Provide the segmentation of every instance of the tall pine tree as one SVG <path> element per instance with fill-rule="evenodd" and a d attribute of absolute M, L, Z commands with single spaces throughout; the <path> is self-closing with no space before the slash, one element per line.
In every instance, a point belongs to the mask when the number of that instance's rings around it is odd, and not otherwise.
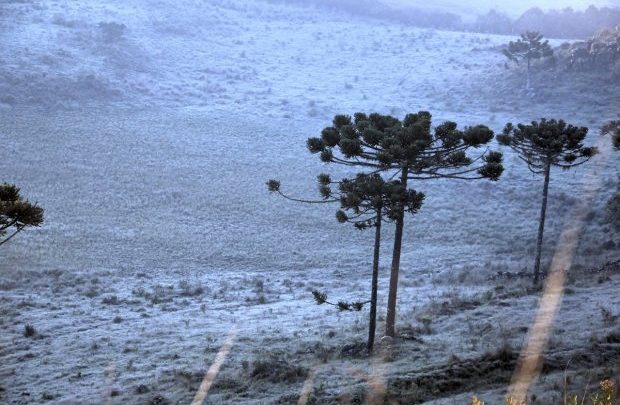
<path fill-rule="evenodd" d="M 437 179 L 484 179 L 497 180 L 503 171 L 501 153 L 485 151 L 474 157 L 467 156 L 466 152 L 489 143 L 494 137 L 493 131 L 483 125 L 479 125 L 458 130 L 457 123 L 449 121 L 441 124 L 434 128 L 431 127 L 431 113 L 424 111 L 406 115 L 403 121 L 389 115 L 356 113 L 353 118 L 346 115 L 336 115 L 332 125 L 323 129 L 320 137 L 315 137 L 307 139 L 307 146 L 310 152 L 318 154 L 322 162 L 365 168 L 371 172 L 386 171 L 399 179 L 402 186 L 406 191 L 410 181 Z M 395 220 L 396 225 L 391 267 L 386 324 L 386 335 L 392 338 L 395 334 L 396 305 L 404 222 L 405 205 L 401 205 Z"/>
<path fill-rule="evenodd" d="M 516 124 L 508 123 L 505 127 L 502 134 L 497 137 L 499 143 L 511 147 L 518 155 L 521 160 L 525 162 L 532 173 L 544 176 L 544 182 L 542 192 L 542 202 L 540 212 L 533 280 L 534 284 L 538 284 L 540 277 L 540 270 L 543 236 L 545 224 L 549 184 L 552 167 L 558 167 L 567 170 L 587 162 L 597 151 L 595 147 L 587 147 L 582 144 L 587 134 L 589 128 L 570 125 L 562 120 L 548 119 L 542 119 L 538 121 L 534 121 L 529 124 Z"/>
<path fill-rule="evenodd" d="M 531 65 L 534 60 L 545 57 L 549 57 L 553 55 L 553 50 L 546 39 L 543 42 L 543 35 L 535 31 L 528 31 L 521 34 L 519 39 L 516 41 L 510 41 L 507 47 L 501 51 L 508 58 L 518 64 L 522 61 L 526 63 L 526 74 L 527 76 L 526 89 L 530 89 L 531 85 Z"/>
<path fill-rule="evenodd" d="M 371 288 L 371 296 L 369 302 L 355 302 L 351 303 L 342 301 L 335 303 L 328 302 L 326 294 L 316 291 L 312 292 L 316 301 L 320 304 L 326 303 L 336 306 L 341 310 L 361 310 L 364 304 L 370 303 L 367 351 L 372 354 L 375 339 L 380 251 L 382 223 L 386 221 L 391 222 L 396 220 L 405 212 L 413 214 L 417 213 L 423 203 L 424 195 L 413 190 L 406 190 L 398 180 L 386 181 L 377 173 L 369 174 L 360 173 L 353 179 L 344 179 L 335 183 L 327 174 L 318 175 L 319 189 L 322 196 L 322 200 L 304 200 L 291 197 L 283 193 L 280 189 L 280 181 L 270 179 L 267 183 L 269 191 L 278 193 L 285 198 L 294 201 L 308 203 L 319 203 L 340 202 L 340 208 L 336 213 L 337 220 L 342 223 L 351 223 L 358 229 L 363 230 L 369 228 L 375 228 Z"/>

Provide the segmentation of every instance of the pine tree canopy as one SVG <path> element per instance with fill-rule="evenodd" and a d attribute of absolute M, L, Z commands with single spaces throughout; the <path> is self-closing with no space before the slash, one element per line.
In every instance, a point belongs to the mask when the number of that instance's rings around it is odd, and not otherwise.
<path fill-rule="evenodd" d="M 331 126 L 322 130 L 321 136 L 307 139 L 307 147 L 311 153 L 319 154 L 322 161 L 354 166 L 373 168 L 379 170 L 400 169 L 407 167 L 408 179 L 459 178 L 467 179 L 486 178 L 497 180 L 502 173 L 501 154 L 497 152 L 490 158 L 479 157 L 472 159 L 466 155 L 466 151 L 489 143 L 494 137 L 494 132 L 483 124 L 458 130 L 457 123 L 449 121 L 445 122 L 432 129 L 431 124 L 431 113 L 424 111 L 407 115 L 402 121 L 389 115 L 356 113 L 353 118 L 346 115 L 336 115 Z M 474 163 L 480 163 L 471 168 L 464 169 Z"/>
<path fill-rule="evenodd" d="M 404 207 L 405 212 L 415 214 L 420 209 L 425 198 L 424 194 L 411 189 L 405 190 L 400 181 L 396 180 L 386 182 L 378 173 L 368 174 L 357 174 L 354 179 L 344 179 L 338 183 L 338 192 L 333 192 L 329 188 L 328 198 L 339 198 L 341 208 L 336 214 L 337 220 L 342 223 L 348 222 L 353 224 L 359 229 L 364 229 L 370 226 L 374 226 L 378 216 L 382 216 L 384 220 L 395 221 L 401 213 L 400 207 Z"/>
<path fill-rule="evenodd" d="M 27 227 L 36 227 L 41 225 L 43 221 L 43 209 L 35 204 L 23 199 L 20 194 L 20 189 L 11 184 L 4 183 L 0 185 L 0 240 L 0 245 L 6 242 L 18 233 Z M 3 240 L 3 238 L 12 227 L 14 232 Z"/>
<path fill-rule="evenodd" d="M 538 32 L 532 31 L 527 31 L 529 32 L 522 33 L 517 41 L 510 41 L 507 48 L 503 49 L 503 54 L 511 60 L 518 63 L 522 60 L 529 60 L 538 59 L 542 57 L 548 57 L 553 55 L 553 50 L 546 39 L 543 42 L 543 35 Z"/>
<path fill-rule="evenodd" d="M 340 202 L 340 208 L 336 213 L 336 219 L 341 223 L 350 223 L 359 229 L 365 229 L 375 225 L 380 214 L 384 221 L 393 221 L 399 218 L 402 206 L 405 212 L 413 214 L 417 213 L 421 207 L 425 197 L 423 193 L 410 189 L 406 190 L 398 180 L 386 181 L 377 173 L 368 174 L 362 173 L 357 174 L 353 179 L 343 179 L 339 181 L 333 181 L 329 175 L 324 173 L 317 176 L 319 192 L 321 196 L 321 200 L 305 200 L 293 198 L 281 192 L 280 187 L 280 182 L 276 180 L 270 180 L 266 183 L 269 191 L 277 193 L 290 200 L 308 203 L 325 203 Z"/>
<path fill-rule="evenodd" d="M 562 120 L 548 119 L 542 119 L 538 121 L 533 121 L 530 125 L 522 124 L 515 126 L 511 123 L 506 124 L 502 134 L 497 136 L 497 140 L 501 144 L 509 146 L 517 152 L 520 158 L 526 162 L 530 170 L 535 173 L 543 173 L 547 164 L 568 169 L 569 168 L 583 163 L 590 159 L 598 150 L 594 147 L 586 147 L 582 143 L 588 132 L 588 128 L 570 125 Z"/>

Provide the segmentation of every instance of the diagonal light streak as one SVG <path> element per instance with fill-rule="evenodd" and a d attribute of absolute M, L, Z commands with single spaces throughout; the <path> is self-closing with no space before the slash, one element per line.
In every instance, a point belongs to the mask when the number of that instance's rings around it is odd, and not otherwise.
<path fill-rule="evenodd" d="M 208 370 L 191 404 L 192 405 L 202 405 L 202 404 L 206 397 L 210 388 L 233 345 L 238 333 L 238 329 L 237 325 L 234 325 L 229 332 L 224 343 L 218 352 L 214 361 Z"/>
<path fill-rule="evenodd" d="M 307 403 L 313 388 L 314 379 L 317 372 L 318 368 L 314 368 L 316 369 L 311 370 L 308 375 L 303 385 L 298 402 L 298 405 L 306 405 Z"/>
<path fill-rule="evenodd" d="M 518 403 L 524 403 L 531 384 L 538 378 L 542 365 L 542 355 L 547 345 L 555 317 L 559 308 L 564 291 L 566 273 L 571 266 L 579 242 L 579 238 L 585 224 L 585 218 L 589 211 L 593 201 L 602 186 L 601 176 L 596 176 L 596 171 L 601 169 L 596 165 L 591 165 L 588 174 L 595 179 L 586 183 L 582 189 L 580 203 L 574 208 L 571 219 L 562 232 L 552 260 L 548 276 L 535 318 L 526 342 L 520 354 L 519 360 L 507 394 L 507 398 Z M 600 137 L 597 143 L 598 151 L 607 151 L 605 143 L 605 137 Z M 597 158 L 599 165 L 605 161 L 610 155 L 601 153 Z"/>
<path fill-rule="evenodd" d="M 116 374 L 115 370 L 116 366 L 114 362 L 111 362 L 109 366 L 105 369 L 106 381 L 106 386 L 103 399 L 102 404 L 109 404 L 111 400 L 113 387 L 114 382 L 116 378 Z"/>

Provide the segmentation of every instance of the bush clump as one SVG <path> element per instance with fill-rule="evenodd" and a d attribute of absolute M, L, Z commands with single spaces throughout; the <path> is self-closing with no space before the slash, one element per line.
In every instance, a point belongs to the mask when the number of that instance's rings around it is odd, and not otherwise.
<path fill-rule="evenodd" d="M 308 370 L 301 366 L 293 364 L 282 358 L 271 356 L 271 358 L 255 360 L 252 367 L 251 377 L 257 380 L 265 380 L 273 383 L 292 382 L 305 378 L 308 374 Z"/>

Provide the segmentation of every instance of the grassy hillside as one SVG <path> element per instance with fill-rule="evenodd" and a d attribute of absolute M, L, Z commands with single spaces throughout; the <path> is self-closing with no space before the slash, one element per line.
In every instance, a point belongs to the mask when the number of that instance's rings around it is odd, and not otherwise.
<path fill-rule="evenodd" d="M 506 122 L 526 122 L 543 116 L 561 118 L 592 128 L 587 142 L 601 146 L 601 154 L 586 166 L 552 177 L 544 254 L 549 262 L 565 229 L 587 209 L 565 296 L 549 347 L 549 363 L 534 392 L 551 396 L 570 357 L 577 389 L 581 389 L 587 370 L 603 378 L 617 359 L 618 265 L 601 266 L 620 259 L 619 237 L 605 222 L 602 208 L 615 188 L 619 173 L 618 156 L 597 130 L 606 120 L 618 117 L 620 84 L 609 76 L 534 68 L 534 92 L 523 92 L 524 77 L 519 69 L 506 69 L 499 49 L 510 37 L 420 29 L 323 10 L 257 1 L 219 0 L 178 4 L 170 1 L 3 1 L 0 10 L 0 131 L 3 181 L 18 183 L 25 194 L 47 210 L 43 228 L 21 235 L 2 248 L 0 270 L 0 402 L 141 403 L 189 402 L 230 332 L 233 346 L 210 394 L 215 403 L 296 403 L 305 384 L 316 402 L 343 402 L 368 395 L 367 374 L 375 375 L 399 402 L 468 400 L 475 390 L 491 403 L 503 395 L 540 296 L 518 272 L 531 270 L 542 182 L 506 150 L 506 174 L 498 183 L 430 182 L 413 185 L 428 196 L 420 214 L 406 222 L 399 301 L 399 335 L 394 351 L 368 359 L 357 350 L 367 324 L 366 313 L 345 314 L 314 305 L 309 291 L 318 288 L 344 300 L 365 297 L 369 289 L 371 235 L 337 224 L 333 207 L 306 208 L 268 195 L 264 181 L 277 176 L 292 194 L 314 197 L 316 175 L 320 170 L 347 176 L 350 171 L 323 165 L 305 149 L 305 140 L 329 124 L 334 114 L 377 111 L 403 117 L 408 111 L 431 110 L 436 124 L 449 118 L 463 125 L 483 123 L 499 132 Z M 392 228 L 386 229 L 380 279 L 380 314 L 384 309 Z M 427 376 L 438 383 L 415 391 L 410 381 L 423 382 Z M 467 379 L 462 370 L 480 369 L 475 379 Z"/>

